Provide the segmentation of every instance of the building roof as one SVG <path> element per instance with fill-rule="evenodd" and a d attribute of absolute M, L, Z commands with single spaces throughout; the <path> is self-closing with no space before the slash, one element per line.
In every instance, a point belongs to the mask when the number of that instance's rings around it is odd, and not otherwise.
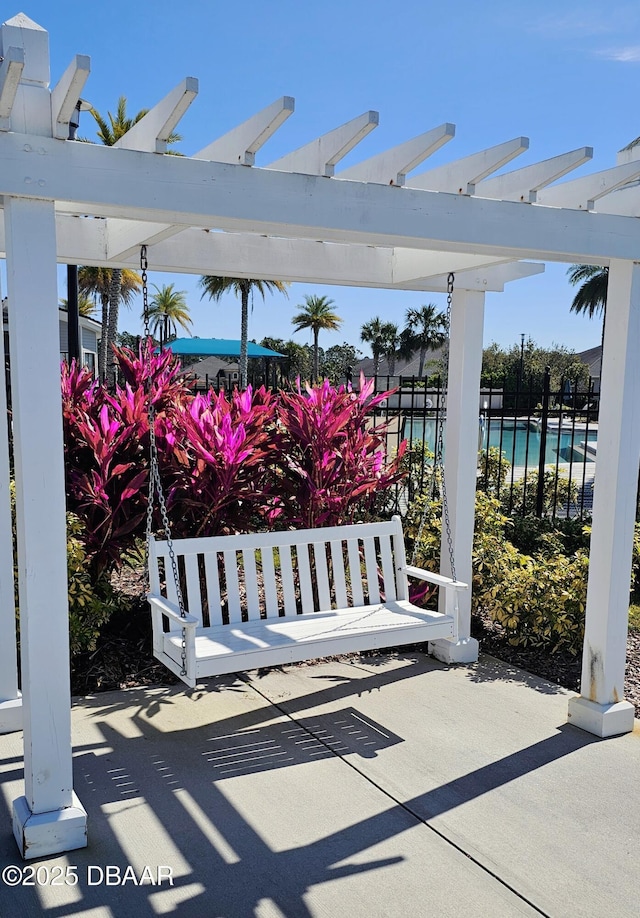
<path fill-rule="evenodd" d="M 238 375 L 239 367 L 237 362 L 229 363 L 218 357 L 214 356 L 210 356 L 189 365 L 183 365 L 183 372 L 189 376 L 194 376 L 200 379 L 215 379 L 222 370 L 226 377 L 231 378 Z"/>
<path fill-rule="evenodd" d="M 213 356 L 238 358 L 240 354 L 240 341 L 231 339 L 202 338 L 194 337 L 192 338 L 178 338 L 163 346 L 163 349 L 171 349 L 174 354 L 182 356 Z M 260 358 L 265 357 L 272 358 L 286 356 L 254 343 L 248 342 L 248 358 Z"/>
<path fill-rule="evenodd" d="M 601 375 L 602 345 L 598 345 L 578 353 L 577 355 L 580 360 L 589 367 L 590 376 L 593 378 L 599 379 Z"/>

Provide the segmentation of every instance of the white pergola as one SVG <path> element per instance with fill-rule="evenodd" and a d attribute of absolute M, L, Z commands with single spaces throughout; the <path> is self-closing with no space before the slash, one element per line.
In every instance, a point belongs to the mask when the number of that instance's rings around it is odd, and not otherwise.
<path fill-rule="evenodd" d="M 0 253 L 6 256 L 11 354 L 22 660 L 22 697 L 17 687 L 6 427 L 0 429 L 0 730 L 24 730 L 25 795 L 14 802 L 14 832 L 23 857 L 37 857 L 86 845 L 86 813 L 73 791 L 70 724 L 64 473 L 59 381 L 57 263 L 138 268 L 140 245 L 147 244 L 150 270 L 444 292 L 449 271 L 456 273 L 451 329 L 446 457 L 448 495 L 458 578 L 470 582 L 476 475 L 477 429 L 485 291 L 502 291 L 507 282 L 543 271 L 543 265 L 522 259 L 610 266 L 598 444 L 598 476 L 595 490 L 581 695 L 569 701 L 569 722 L 602 737 L 632 731 L 635 711 L 623 696 L 631 557 L 640 446 L 640 266 L 640 146 L 622 152 L 613 168 L 576 179 L 557 181 L 592 157 L 590 148 L 581 148 L 526 167 L 493 175 L 529 147 L 522 136 L 450 163 L 410 175 L 455 134 L 449 123 L 339 172 L 338 162 L 378 124 L 377 112 L 368 112 L 265 167 L 255 167 L 255 155 L 294 109 L 293 99 L 284 97 L 190 158 L 165 155 L 167 138 L 197 94 L 197 80 L 187 77 L 111 148 L 67 141 L 68 125 L 89 73 L 89 59 L 79 54 L 50 91 L 48 34 L 21 13 L 0 27 L 0 187 L 4 219 L 0 225 Z M 468 596 L 461 615 L 460 642 L 431 645 L 436 656 L 451 663 L 477 660 L 478 643 L 470 637 L 470 600 Z M 447 551 L 443 551 L 442 572 L 449 575 Z"/>

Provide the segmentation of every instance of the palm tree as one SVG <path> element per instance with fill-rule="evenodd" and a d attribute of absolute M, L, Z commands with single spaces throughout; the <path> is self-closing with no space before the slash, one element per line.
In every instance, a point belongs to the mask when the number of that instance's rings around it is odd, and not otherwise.
<path fill-rule="evenodd" d="M 402 348 L 404 343 L 402 339 L 397 325 L 392 322 L 384 323 L 383 354 L 387 360 L 389 377 L 395 375 L 395 366 L 396 360 L 399 355 L 399 349 Z"/>
<path fill-rule="evenodd" d="M 603 267 L 588 265 L 571 265 L 567 272 L 570 283 L 574 286 L 581 284 L 573 299 L 570 310 L 577 314 L 586 314 L 590 319 L 604 314 L 606 309 L 608 278 L 608 267 Z"/>
<path fill-rule="evenodd" d="M 84 266 L 78 270 L 78 287 L 80 295 L 89 298 L 93 298 L 94 302 L 100 300 L 102 311 L 101 315 L 102 333 L 99 355 L 99 379 L 104 382 L 107 370 L 109 315 L 110 296 L 113 288 L 113 274 L 117 270 L 119 275 L 118 283 L 119 289 L 118 300 L 129 306 L 135 293 L 140 289 L 141 279 L 137 272 L 129 269 L 114 269 Z"/>
<path fill-rule="evenodd" d="M 258 291 L 264 300 L 267 291 L 271 292 L 278 291 L 288 297 L 288 284 L 282 281 L 241 278 L 230 278 L 214 276 L 202 276 L 199 281 L 199 285 L 204 289 L 201 299 L 206 295 L 214 301 L 219 301 L 224 293 L 231 292 L 240 297 L 241 303 L 241 326 L 239 367 L 240 387 L 245 388 L 247 384 L 248 358 L 248 311 L 249 297 L 254 291 Z"/>
<path fill-rule="evenodd" d="M 388 327 L 391 323 L 384 323 L 379 317 L 375 317 L 362 326 L 360 336 L 362 341 L 371 345 L 372 356 L 374 361 L 374 377 L 379 374 L 380 359 L 385 354 L 385 339 L 388 333 Z"/>
<path fill-rule="evenodd" d="M 320 330 L 332 331 L 338 330 L 343 320 L 333 311 L 334 301 L 324 296 L 308 295 L 304 297 L 306 302 L 300 306 L 301 312 L 292 318 L 292 323 L 297 331 L 309 328 L 313 331 L 313 382 L 318 381 L 319 371 L 319 354 L 318 339 Z"/>
<path fill-rule="evenodd" d="M 176 337 L 178 324 L 191 335 L 189 327 L 192 323 L 186 301 L 186 291 L 174 291 L 174 284 L 164 285 L 161 289 L 154 284 L 156 292 L 151 299 L 148 313 L 151 325 L 151 331 L 155 336 L 160 331 L 160 342 L 161 346 L 169 341 L 170 337 Z"/>
<path fill-rule="evenodd" d="M 567 271 L 569 282 L 575 286 L 580 284 L 569 309 L 572 313 L 587 315 L 590 319 L 602 315 L 601 350 L 601 363 L 604 347 L 608 282 L 608 267 L 587 265 L 571 265 Z"/>
<path fill-rule="evenodd" d="M 102 269 L 110 271 L 106 308 L 103 300 L 102 325 L 102 340 L 101 353 L 104 361 L 101 379 L 108 374 L 115 383 L 116 368 L 113 345 L 115 345 L 118 327 L 119 305 L 121 301 L 128 305 L 131 297 L 127 300 L 123 294 L 123 269 Z M 142 109 L 133 117 L 127 117 L 127 98 L 121 95 L 118 101 L 115 115 L 108 111 L 105 119 L 96 109 L 91 108 L 90 112 L 98 126 L 97 137 L 102 144 L 109 146 L 114 144 L 147 113 L 148 109 Z M 181 139 L 180 135 L 174 132 L 167 138 L 167 143 L 175 143 Z M 137 290 L 141 285 L 141 280 L 137 274 L 138 282 Z"/>
<path fill-rule="evenodd" d="M 412 354 L 419 350 L 419 360 L 418 377 L 422 377 L 424 373 L 424 367 L 426 355 L 429 350 L 434 350 L 442 345 L 446 339 L 446 317 L 444 313 L 438 312 L 436 305 L 431 303 L 417 308 L 409 308 L 406 313 L 406 325 L 403 334 L 405 340 L 406 350 Z"/>
<path fill-rule="evenodd" d="M 78 314 L 82 317 L 92 317 L 96 310 L 96 301 L 85 294 L 81 294 L 78 298 Z M 68 302 L 67 298 L 60 298 L 60 305 L 63 310 L 68 311 Z"/>

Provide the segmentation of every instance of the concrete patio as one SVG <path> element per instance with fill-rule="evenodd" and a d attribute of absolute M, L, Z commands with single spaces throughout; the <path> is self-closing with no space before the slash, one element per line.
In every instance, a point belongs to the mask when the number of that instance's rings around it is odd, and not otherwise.
<path fill-rule="evenodd" d="M 36 885 L 10 887 L 11 873 L 0 884 L 0 915 L 118 918 L 163 915 L 234 918 L 323 915 L 350 918 L 416 915 L 451 916 L 637 916 L 636 878 L 640 816 L 640 732 L 602 741 L 566 723 L 568 692 L 485 656 L 475 665 L 450 667 L 414 651 L 249 674 L 248 679 L 220 678 L 187 694 L 177 687 L 125 691 L 76 700 L 72 712 L 76 790 L 89 815 L 89 848 L 33 862 L 24 877 Z M 11 801 L 22 792 L 22 734 L 0 736 L 1 809 L 0 870 L 14 864 L 24 869 L 10 827 Z M 160 885 L 135 885 L 147 866 L 147 881 L 165 866 Z M 77 867 L 78 885 L 66 885 L 69 864 Z"/>

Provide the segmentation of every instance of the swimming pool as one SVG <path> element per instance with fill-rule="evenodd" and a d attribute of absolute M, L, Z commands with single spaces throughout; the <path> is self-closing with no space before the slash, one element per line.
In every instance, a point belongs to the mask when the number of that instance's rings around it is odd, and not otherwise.
<path fill-rule="evenodd" d="M 506 418 L 479 418 L 478 440 L 479 448 L 495 447 L 500 449 L 512 466 L 531 467 L 538 467 L 540 459 L 540 434 L 535 420 Z M 553 464 L 557 462 L 592 463 L 593 458 L 579 450 L 580 444 L 585 441 L 593 442 L 597 440 L 598 432 L 596 426 L 586 431 L 584 425 L 564 426 L 558 431 L 557 421 L 553 420 L 548 425 L 544 464 Z M 406 418 L 404 428 L 404 436 L 408 439 L 424 440 L 428 449 L 434 451 L 436 432 L 436 421 L 432 418 Z"/>

